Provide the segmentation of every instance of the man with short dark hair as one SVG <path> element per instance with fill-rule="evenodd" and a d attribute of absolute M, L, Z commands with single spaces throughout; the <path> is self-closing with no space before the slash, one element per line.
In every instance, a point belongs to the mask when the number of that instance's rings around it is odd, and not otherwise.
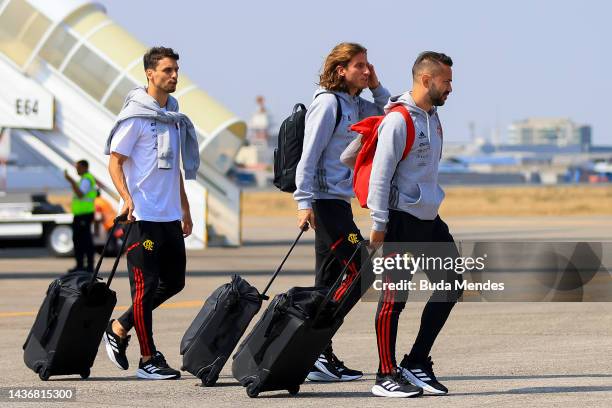
<path fill-rule="evenodd" d="M 95 209 L 94 201 L 98 194 L 95 178 L 88 170 L 89 166 L 87 160 L 81 160 L 75 163 L 76 171 L 81 178 L 78 184 L 68 173 L 65 169 L 64 176 L 71 185 L 73 192 L 71 207 L 73 215 L 72 232 L 73 236 L 74 254 L 76 265 L 68 271 L 85 270 L 93 273 L 94 267 L 94 247 L 91 227 L 93 222 Z M 85 267 L 84 257 L 88 261 Z"/>
<path fill-rule="evenodd" d="M 120 368 L 125 370 L 130 366 L 125 353 L 130 336 L 126 335 L 133 326 L 139 340 L 141 359 L 136 373 L 139 378 L 154 379 L 174 379 L 180 377 L 180 372 L 169 367 L 162 353 L 157 350 L 153 341 L 152 310 L 184 288 L 186 259 L 184 238 L 191 234 L 192 222 L 180 166 L 182 161 L 186 179 L 195 179 L 199 163 L 199 151 L 195 128 L 187 116 L 178 112 L 178 103 L 170 94 L 176 90 L 178 78 L 178 55 L 171 48 L 153 47 L 143 57 L 148 87 L 137 87 L 130 92 L 106 143 L 105 153 L 110 154 L 109 171 L 114 184 L 121 197 L 122 212 L 133 225 L 128 239 L 126 253 L 133 304 L 120 318 L 110 321 L 104 336 L 108 357 Z"/>
<path fill-rule="evenodd" d="M 413 90 L 391 98 L 384 111 L 388 112 L 378 129 L 378 141 L 371 172 L 367 202 L 373 222 L 369 240 L 376 247 L 384 242 L 383 256 L 410 252 L 419 257 L 423 251 L 426 256 L 456 259 L 459 255 L 447 225 L 437 213 L 445 194 L 438 184 L 438 167 L 441 156 L 443 137 L 437 107 L 443 105 L 452 90 L 452 60 L 444 54 L 429 51 L 420 54 L 413 65 Z M 376 318 L 376 329 L 379 357 L 379 366 L 375 386 L 371 389 L 374 395 L 388 397 L 402 397 L 415 396 L 412 387 L 416 386 L 432 394 L 446 394 L 449 390 L 437 380 L 432 369 L 433 363 L 429 354 L 436 338 L 462 292 L 456 283 L 463 278 L 453 270 L 437 269 L 421 268 L 431 282 L 448 282 L 451 287 L 434 291 L 423 311 L 419 331 L 412 349 L 397 366 L 395 355 L 395 346 L 400 312 L 404 309 L 408 290 L 396 291 L 389 286 L 381 292 Z M 389 111 L 400 104 L 408 111 L 415 128 L 414 141 L 406 157 L 402 159 L 407 143 L 407 123 L 401 112 Z M 411 279 L 413 275 L 408 270 L 392 268 L 384 272 L 382 282 L 393 283 Z M 418 252 L 412 246 L 419 246 Z M 407 243 L 417 243 L 407 247 Z"/>

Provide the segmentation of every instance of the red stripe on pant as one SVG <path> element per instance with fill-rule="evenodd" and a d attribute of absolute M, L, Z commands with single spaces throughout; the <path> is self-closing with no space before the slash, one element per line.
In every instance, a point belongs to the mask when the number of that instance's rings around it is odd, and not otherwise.
<path fill-rule="evenodd" d="M 386 340 L 385 344 L 387 349 L 388 362 L 389 366 L 388 368 L 388 372 L 391 372 L 395 370 L 395 355 L 391 355 L 391 338 L 390 340 L 391 323 L 393 315 L 394 303 L 395 295 L 395 291 L 390 291 L 390 295 L 387 315 L 386 324 Z"/>
<path fill-rule="evenodd" d="M 133 301 L 133 308 L 134 322 L 135 328 L 139 342 L 140 347 L 141 355 L 144 355 L 144 351 L 145 347 L 142 340 L 142 328 L 139 308 L 141 292 L 141 284 L 140 277 L 138 272 L 138 268 L 133 267 L 133 272 L 136 289 L 136 292 Z"/>
<path fill-rule="evenodd" d="M 390 303 L 391 291 L 387 289 L 386 294 L 382 322 L 382 334 L 383 346 L 383 354 L 384 370 L 387 374 L 391 372 L 392 361 L 388 345 L 389 341 L 389 337 L 386 329 L 389 323 L 390 319 Z"/>
<path fill-rule="evenodd" d="M 381 363 L 381 370 L 385 373 L 393 373 L 395 367 L 394 360 L 395 356 L 391 356 L 390 339 L 390 334 L 391 320 L 394 304 L 395 291 L 387 289 L 383 289 L 385 294 L 384 297 L 384 303 L 379 314 L 379 318 L 380 334 L 379 338 L 382 343 L 379 355 Z M 388 276 L 384 279 L 387 284 L 391 282 L 391 278 Z M 387 255 L 384 257 L 391 257 L 395 255 L 395 252 Z"/>
<path fill-rule="evenodd" d="M 381 365 L 381 372 L 387 374 L 393 372 L 394 366 L 393 360 L 391 356 L 390 345 L 390 335 L 391 317 L 393 309 L 393 303 L 394 292 L 390 290 L 384 290 L 383 306 L 382 306 L 378 316 L 377 330 L 377 334 L 379 346 L 379 357 Z M 388 284 L 389 280 L 387 277 L 386 281 Z"/>
<path fill-rule="evenodd" d="M 340 237 L 336 242 L 331 245 L 330 249 L 333 251 L 335 250 L 338 245 L 342 242 L 344 238 L 342 237 Z"/>
<path fill-rule="evenodd" d="M 140 242 L 137 242 L 133 244 L 129 247 L 127 249 L 125 253 L 126 255 L 133 249 L 139 246 L 140 244 Z"/>
<path fill-rule="evenodd" d="M 151 355 L 150 347 L 144 319 L 143 301 L 144 293 L 144 280 L 141 269 L 135 267 L 133 268 L 135 283 L 136 281 L 136 294 L 133 305 L 134 320 L 140 347 L 141 355 L 146 356 Z"/>
<path fill-rule="evenodd" d="M 381 335 L 382 333 L 381 326 L 382 328 L 382 317 L 383 313 L 382 313 L 385 303 L 386 305 L 386 300 L 387 292 L 383 292 L 384 295 L 383 304 L 380 311 L 379 311 L 375 321 L 376 323 L 376 330 L 378 350 L 380 365 L 381 374 L 384 371 L 383 364 L 383 343 Z"/>

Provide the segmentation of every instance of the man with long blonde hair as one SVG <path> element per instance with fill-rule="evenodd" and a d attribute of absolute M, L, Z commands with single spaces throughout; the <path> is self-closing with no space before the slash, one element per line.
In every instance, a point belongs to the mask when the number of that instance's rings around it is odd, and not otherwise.
<path fill-rule="evenodd" d="M 373 66 L 368 61 L 366 48 L 356 43 L 340 43 L 334 47 L 325 60 L 319 82 L 320 88 L 316 90 L 313 100 L 306 114 L 302 155 L 296 171 L 296 188 L 294 198 L 298 203 L 298 228 L 307 224 L 315 230 L 316 272 L 315 286 L 331 287 L 338 278 L 346 264 L 350 273 L 334 294 L 334 299 L 339 300 L 345 295 L 350 297 L 345 304 L 347 312 L 359 299 L 361 293 L 346 290 L 357 277 L 361 262 L 359 256 L 349 263 L 350 258 L 363 238 L 353 219 L 350 201 L 354 195 L 352 185 L 352 170 L 340 162 L 340 155 L 355 136 L 349 126 L 366 117 L 381 114 L 390 94 L 380 83 Z M 360 371 L 349 369 L 334 355 L 331 344 L 319 357 L 308 377 L 312 381 L 348 381 L 360 378 L 364 374 Z M 374 98 L 373 104 L 359 96 L 365 88 L 369 88 Z"/>

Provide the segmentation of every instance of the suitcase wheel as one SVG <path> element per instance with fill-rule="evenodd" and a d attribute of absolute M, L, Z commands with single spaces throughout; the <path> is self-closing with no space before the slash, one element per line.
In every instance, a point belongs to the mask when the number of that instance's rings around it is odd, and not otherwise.
<path fill-rule="evenodd" d="M 250 383 L 246 388 L 246 390 L 248 397 L 252 398 L 256 398 L 257 397 L 259 393 L 259 389 L 257 385 L 254 383 Z"/>
<path fill-rule="evenodd" d="M 86 369 L 86 370 L 80 373 L 80 375 L 82 379 L 86 379 L 89 378 L 90 374 L 90 369 Z"/>
<path fill-rule="evenodd" d="M 202 386 L 205 387 L 213 387 L 216 383 L 219 377 L 218 374 L 211 377 L 207 377 L 202 379 Z"/>
<path fill-rule="evenodd" d="M 295 386 L 288 389 L 289 394 L 293 396 L 298 394 L 300 389 L 300 386 L 298 385 Z"/>
<path fill-rule="evenodd" d="M 51 374 L 49 369 L 44 368 L 40 368 L 39 373 L 38 371 L 39 377 L 42 381 L 47 381 L 50 377 Z"/>

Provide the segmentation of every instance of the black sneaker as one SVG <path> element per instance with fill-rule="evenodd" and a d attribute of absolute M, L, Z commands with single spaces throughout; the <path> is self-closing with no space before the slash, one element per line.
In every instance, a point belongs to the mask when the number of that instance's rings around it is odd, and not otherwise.
<path fill-rule="evenodd" d="M 438 382 L 433 371 L 433 362 L 430 356 L 427 361 L 418 363 L 408 360 L 408 356 L 406 355 L 401 363 L 399 367 L 404 378 L 423 389 L 423 390 L 433 394 L 442 395 L 447 394 L 448 390 L 445 386 Z"/>
<path fill-rule="evenodd" d="M 358 379 L 363 376 L 363 372 L 358 370 L 350 369 L 344 365 L 343 361 L 339 360 L 336 355 L 332 352 L 328 353 L 324 353 L 327 360 L 331 362 L 336 369 L 336 370 L 341 376 L 340 381 L 350 381 Z"/>
<path fill-rule="evenodd" d="M 321 354 L 316 361 L 313 367 L 307 377 L 307 379 L 311 381 L 326 382 L 335 382 L 342 381 L 342 375 L 337 369 L 333 363 L 323 354 Z"/>
<path fill-rule="evenodd" d="M 343 362 L 338 359 L 332 352 L 325 352 L 319 356 L 313 367 L 307 377 L 307 380 L 321 382 L 342 382 L 355 380 L 362 377 L 363 373 L 360 371 L 351 369 L 345 366 Z"/>
<path fill-rule="evenodd" d="M 129 369 L 129 363 L 125 353 L 131 336 L 127 336 L 122 338 L 113 332 L 112 328 L 113 318 L 108 324 L 105 332 L 103 336 L 108 357 L 118 368 L 125 370 Z"/>
<path fill-rule="evenodd" d="M 423 389 L 417 386 L 412 384 L 402 376 L 401 372 L 398 370 L 393 374 L 384 375 L 379 373 L 376 377 L 376 381 L 371 391 L 374 395 L 383 397 L 402 398 L 418 397 L 423 394 Z"/>
<path fill-rule="evenodd" d="M 138 378 L 163 380 L 168 379 L 178 379 L 181 375 L 179 371 L 169 367 L 162 353 L 157 351 L 151 359 L 144 363 L 140 358 L 139 367 L 136 374 Z"/>

